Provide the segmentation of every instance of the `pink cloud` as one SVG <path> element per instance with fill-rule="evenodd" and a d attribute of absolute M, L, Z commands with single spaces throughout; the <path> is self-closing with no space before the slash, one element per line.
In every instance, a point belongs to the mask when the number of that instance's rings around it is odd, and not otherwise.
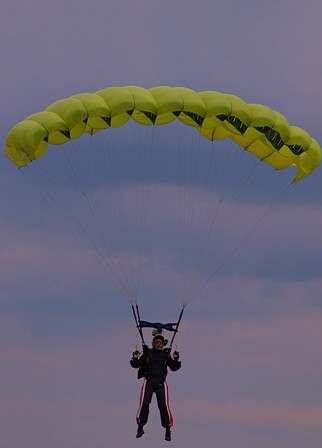
<path fill-rule="evenodd" d="M 310 404 L 296 404 L 275 400 L 237 400 L 233 402 L 225 403 L 218 403 L 203 401 L 197 401 L 183 400 L 176 406 L 181 414 L 184 414 L 184 418 L 195 421 L 196 417 L 205 423 L 221 423 L 254 427 L 261 428 L 265 427 L 270 428 L 290 428 L 311 431 L 320 431 L 321 427 L 322 411 L 322 406 Z"/>
<path fill-rule="evenodd" d="M 181 378 L 172 376 L 171 381 L 175 391 L 181 398 L 185 397 L 180 380 L 191 385 L 192 399 L 203 402 L 199 406 L 215 403 L 214 411 L 226 416 L 230 407 L 232 411 L 239 409 L 242 416 L 242 409 L 250 404 L 249 414 L 257 421 L 255 407 L 259 406 L 259 414 L 264 421 L 268 417 L 270 412 L 274 415 L 274 405 L 277 413 L 286 413 L 282 426 L 287 425 L 286 421 L 289 417 L 296 426 L 301 414 L 307 412 L 303 425 L 309 428 L 311 418 L 316 431 L 321 412 L 320 395 L 322 368 L 322 361 L 320 356 L 322 345 L 322 313 L 320 309 L 308 310 L 302 310 L 269 317 L 224 319 L 206 318 L 196 321 L 184 321 L 177 342 L 182 355 L 184 369 L 181 373 Z M 190 409 L 188 403 L 181 408 Z M 288 417 L 288 409 L 293 409 Z"/>

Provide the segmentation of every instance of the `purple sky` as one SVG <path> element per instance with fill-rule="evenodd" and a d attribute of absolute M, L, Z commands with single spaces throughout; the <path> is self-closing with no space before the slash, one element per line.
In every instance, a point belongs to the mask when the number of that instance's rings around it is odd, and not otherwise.
<path fill-rule="evenodd" d="M 262 103 L 284 114 L 291 124 L 302 127 L 321 143 L 322 91 L 321 23 L 322 5 L 320 0 L 239 1 L 189 0 L 165 0 L 158 2 L 143 0 L 93 0 L 89 3 L 82 0 L 4 0 L 1 5 L 0 26 L 1 69 L 1 142 L 4 149 L 6 134 L 17 121 L 58 99 L 84 91 L 94 91 L 114 85 L 138 85 L 149 88 L 158 85 L 186 86 L 196 90 L 216 90 L 237 95 L 247 102 Z M 175 420 L 173 439 L 177 448 L 215 445 L 222 448 L 320 448 L 322 441 L 322 254 L 322 178 L 320 169 L 299 185 L 212 284 L 188 307 L 178 340 L 183 366 L 181 371 L 169 376 L 171 404 Z M 0 351 L 1 445 L 5 448 L 101 448 L 109 446 L 125 448 L 138 444 L 144 447 L 164 443 L 155 401 L 146 433 L 140 441 L 135 441 L 135 418 L 140 384 L 128 361 L 136 341 L 136 333 L 128 305 L 44 205 L 18 170 L 2 154 L 0 162 L 1 208 L 0 223 Z M 147 319 L 168 321 L 175 318 L 180 308 L 180 300 L 170 298 L 176 274 L 168 260 L 146 268 L 147 289 L 154 297 L 141 301 Z"/>

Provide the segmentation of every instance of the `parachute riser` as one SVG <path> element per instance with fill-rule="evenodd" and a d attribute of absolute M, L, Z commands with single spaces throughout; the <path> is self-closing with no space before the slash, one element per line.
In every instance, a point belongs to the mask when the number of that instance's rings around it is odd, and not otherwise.
<path fill-rule="evenodd" d="M 142 341 L 142 345 L 145 345 L 145 343 L 142 329 L 139 323 L 140 319 L 139 310 L 137 304 L 136 307 L 136 311 L 133 305 L 130 307 L 132 307 L 133 315 L 135 320 L 136 326 L 138 330 Z"/>
<path fill-rule="evenodd" d="M 177 333 L 178 333 L 178 329 L 181 322 L 184 310 L 184 306 L 181 310 L 177 323 L 174 333 L 170 342 L 169 348 L 171 353 L 171 351 L 172 347 Z"/>

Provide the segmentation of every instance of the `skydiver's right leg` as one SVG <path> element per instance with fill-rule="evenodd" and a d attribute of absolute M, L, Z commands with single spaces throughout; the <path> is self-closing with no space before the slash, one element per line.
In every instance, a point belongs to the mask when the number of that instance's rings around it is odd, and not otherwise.
<path fill-rule="evenodd" d="M 143 430 L 143 426 L 147 423 L 149 414 L 149 407 L 151 402 L 153 391 L 153 386 L 150 384 L 145 380 L 144 381 L 141 389 L 140 396 L 140 400 L 139 409 L 138 409 L 136 418 L 138 426 L 138 432 L 137 436 L 141 437 L 142 436 L 144 432 Z M 140 433 L 141 435 L 138 434 Z"/>

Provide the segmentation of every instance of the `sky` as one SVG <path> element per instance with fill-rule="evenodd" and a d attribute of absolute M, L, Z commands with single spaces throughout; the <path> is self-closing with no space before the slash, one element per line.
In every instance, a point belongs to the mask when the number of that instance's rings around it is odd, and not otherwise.
<path fill-rule="evenodd" d="M 322 144 L 322 89 L 321 23 L 322 7 L 320 0 L 238 1 L 190 0 L 136 1 L 98 0 L 2 0 L 0 17 L 1 91 L 1 147 L 5 148 L 6 135 L 14 124 L 58 99 L 82 92 L 92 92 L 111 86 L 138 85 L 147 88 L 159 85 L 184 86 L 198 91 L 214 90 L 239 96 L 249 103 L 261 103 L 284 114 L 291 124 L 302 127 Z M 322 272 L 322 177 L 320 168 L 298 185 L 223 270 L 186 309 L 177 341 L 183 369 L 169 375 L 170 400 L 174 417 L 173 442 L 178 448 L 215 445 L 224 448 L 320 448 L 322 441 Z M 135 440 L 135 421 L 140 385 L 128 362 L 138 338 L 129 304 L 81 246 L 76 244 L 57 217 L 2 151 L 0 158 L 1 213 L 0 218 L 0 348 L 1 448 L 86 448 L 148 446 L 165 444 L 155 400 L 151 406 L 150 419 L 143 439 Z M 180 299 L 173 298 L 176 270 L 167 250 L 163 257 L 147 259 L 142 274 L 147 284 L 140 311 L 145 319 L 172 321 L 180 312 Z M 171 181 L 153 185 L 171 198 L 174 186 Z M 164 223 L 171 225 L 169 209 L 162 208 Z M 264 199 L 249 207 L 249 213 L 264 206 Z"/>

